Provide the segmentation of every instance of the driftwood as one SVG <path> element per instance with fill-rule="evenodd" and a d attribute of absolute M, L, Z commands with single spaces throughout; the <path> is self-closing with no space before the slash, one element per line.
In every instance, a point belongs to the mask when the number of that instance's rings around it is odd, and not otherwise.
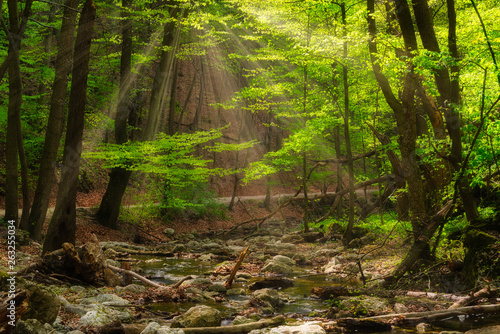
<path fill-rule="evenodd" d="M 285 317 L 281 315 L 273 318 L 251 323 L 236 325 L 213 327 L 182 328 L 185 334 L 208 334 L 239 333 L 247 333 L 255 329 L 260 329 L 269 327 L 273 327 L 281 325 L 285 322 Z M 148 325 L 142 324 L 122 324 L 123 329 L 126 334 L 138 334 L 142 332 Z"/>
<path fill-rule="evenodd" d="M 408 326 L 414 326 L 419 323 L 424 322 L 431 323 L 438 320 L 463 315 L 487 314 L 500 312 L 500 304 L 494 304 L 490 305 L 471 306 L 458 308 L 450 310 L 439 310 L 424 312 L 418 312 L 404 313 L 381 315 L 364 318 L 362 320 L 371 320 L 379 323 L 384 322 L 394 325 L 403 327 Z M 342 327 L 347 323 L 352 323 L 351 318 L 342 318 L 335 321 L 329 322 L 321 324 L 325 328 L 334 328 L 335 326 Z"/>
<path fill-rule="evenodd" d="M 156 288 L 167 288 L 166 286 L 153 282 L 146 278 L 130 270 L 128 270 L 116 267 L 109 264 L 107 264 L 107 267 L 112 270 L 117 272 L 126 274 L 131 276 L 139 280 L 148 285 L 152 286 Z"/>
<path fill-rule="evenodd" d="M 211 327 L 187 328 L 182 328 L 185 334 L 212 334 L 235 333 L 247 333 L 253 330 L 282 325 L 285 321 L 285 317 L 281 315 L 276 317 L 269 319 L 261 321 L 243 324 L 227 326 Z"/>
<path fill-rule="evenodd" d="M 389 320 L 400 317 L 409 318 L 424 318 L 433 317 L 439 315 L 443 317 L 450 317 L 458 315 L 469 315 L 487 313 L 495 313 L 500 312 L 500 304 L 492 304 L 490 305 L 482 305 L 462 307 L 450 310 L 439 310 L 423 312 L 416 312 L 406 313 L 392 314 L 382 315 L 365 318 L 365 319 L 380 320 Z"/>
<path fill-rule="evenodd" d="M 170 287 L 175 288 L 177 288 L 185 281 L 189 279 L 190 279 L 194 278 L 191 276 L 188 276 L 184 277 Z"/>
<path fill-rule="evenodd" d="M 482 289 L 476 292 L 477 293 L 472 293 L 468 296 L 462 299 L 457 301 L 452 305 L 448 308 L 451 309 L 456 309 L 470 304 L 480 299 L 485 298 L 491 298 L 496 296 L 496 290 L 490 288 L 490 286 L 487 286 Z"/>
<path fill-rule="evenodd" d="M 250 246 L 247 246 L 241 253 L 239 257 L 237 262 L 232 270 L 230 275 L 226 282 L 225 282 L 224 286 L 227 288 L 231 287 L 232 283 L 232 282 L 248 251 Z"/>

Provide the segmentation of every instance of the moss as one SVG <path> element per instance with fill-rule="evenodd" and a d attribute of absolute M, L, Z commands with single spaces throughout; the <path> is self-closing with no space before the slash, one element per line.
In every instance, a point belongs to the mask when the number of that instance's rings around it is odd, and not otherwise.
<path fill-rule="evenodd" d="M 494 237 L 485 232 L 475 229 L 469 229 L 464 236 L 464 245 L 471 250 L 479 250 L 487 248 L 490 245 L 496 242 L 498 240 Z"/>

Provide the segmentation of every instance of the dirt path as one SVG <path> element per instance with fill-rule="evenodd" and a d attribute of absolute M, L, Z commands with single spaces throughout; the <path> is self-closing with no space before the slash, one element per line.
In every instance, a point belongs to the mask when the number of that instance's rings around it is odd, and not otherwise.
<path fill-rule="evenodd" d="M 265 199 L 265 195 L 256 195 L 252 196 L 239 196 L 235 199 L 245 202 L 254 201 L 262 201 Z M 290 194 L 276 194 L 271 196 L 271 200 L 276 201 L 293 197 L 295 194 L 288 193 Z M 217 200 L 226 205 L 230 203 L 232 197 L 219 197 Z M 364 189 L 357 189 L 355 192 L 358 197 L 365 196 Z M 366 194 L 369 196 L 379 190 L 373 189 L 367 189 Z M 50 207 L 47 212 L 47 217 L 51 217 L 55 207 Z M 131 208 L 138 207 L 142 205 L 127 205 L 123 207 Z M 0 209 L 0 217 L 3 217 L 5 214 L 5 209 Z M 313 197 L 321 193 L 311 193 L 307 196 Z M 93 207 L 85 207 L 81 206 L 76 209 L 89 209 Z M 302 193 L 297 196 L 299 198 L 303 198 L 304 194 Z M 19 216 L 23 215 L 22 214 L 22 209 L 19 209 Z M 334 194 L 334 192 L 328 192 L 328 194 Z"/>

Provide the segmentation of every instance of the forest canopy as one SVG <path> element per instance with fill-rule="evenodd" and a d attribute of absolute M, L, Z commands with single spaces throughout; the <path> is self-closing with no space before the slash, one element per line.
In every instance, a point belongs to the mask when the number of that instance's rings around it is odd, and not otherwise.
<path fill-rule="evenodd" d="M 500 45 L 500 10 L 496 1 L 452 0 L 325 1 L 321 0 L 283 1 L 216 0 L 192 1 L 72 0 L 58 1 L 0 0 L 0 107 L 2 171 L 0 181 L 5 202 L 5 220 L 13 219 L 36 240 L 40 240 L 52 189 L 58 183 L 57 203 L 44 242 L 44 253 L 58 248 L 65 242 L 74 242 L 76 195 L 79 183 L 86 172 L 95 168 L 109 172 L 106 189 L 95 216 L 99 224 L 117 229 L 122 199 L 133 174 L 148 175 L 145 185 L 166 210 L 186 210 L 202 190 L 212 197 L 216 182 L 233 189 L 233 202 L 239 188 L 262 179 L 267 197 L 278 180 L 304 195 L 304 230 L 323 221 L 345 221 L 344 244 L 349 248 L 355 221 L 384 208 L 395 212 L 399 220 L 409 222 L 412 247 L 391 276 L 395 281 L 411 270 L 420 259 L 430 259 L 447 223 L 461 221 L 466 249 L 476 249 L 466 234 L 480 228 L 499 211 L 498 195 L 500 142 L 500 73 L 497 62 Z M 317 215 L 309 211 L 308 192 L 347 194 L 345 211 L 338 196 Z M 372 207 L 356 208 L 355 188 L 379 185 L 379 201 Z M 23 215 L 18 217 L 18 198 L 22 197 Z M 60 167 L 58 180 L 53 172 Z"/>

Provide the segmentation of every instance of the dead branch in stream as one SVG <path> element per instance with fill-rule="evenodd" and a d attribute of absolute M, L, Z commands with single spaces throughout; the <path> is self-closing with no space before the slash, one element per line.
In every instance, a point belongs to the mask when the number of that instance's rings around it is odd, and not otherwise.
<path fill-rule="evenodd" d="M 152 286 L 156 288 L 167 288 L 166 286 L 153 282 L 142 276 L 134 272 L 129 270 L 123 269 L 107 264 L 107 267 L 112 270 L 120 273 L 124 273 L 133 277 L 134 277 L 139 280 L 148 285 Z"/>
<path fill-rule="evenodd" d="M 240 255 L 238 260 L 231 272 L 231 273 L 224 285 L 226 288 L 230 288 L 232 284 L 232 282 L 236 274 L 248 251 L 250 246 L 247 246 L 242 252 Z"/>

